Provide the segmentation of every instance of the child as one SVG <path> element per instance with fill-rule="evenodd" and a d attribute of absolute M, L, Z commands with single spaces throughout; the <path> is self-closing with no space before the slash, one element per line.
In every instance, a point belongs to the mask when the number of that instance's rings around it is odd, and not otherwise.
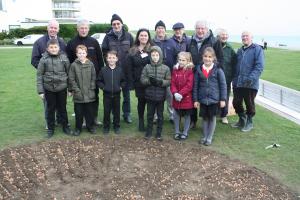
<path fill-rule="evenodd" d="M 142 72 L 141 79 L 141 83 L 146 86 L 145 93 L 145 98 L 147 102 L 147 128 L 146 132 L 145 139 L 149 139 L 152 135 L 153 121 L 155 110 L 157 110 L 158 119 L 157 120 L 157 128 L 156 139 L 160 141 L 162 140 L 161 133 L 162 135 L 163 122 L 163 118 L 164 102 L 166 95 L 166 89 L 170 84 L 171 77 L 169 67 L 162 64 L 163 56 L 161 49 L 157 46 L 150 47 L 150 53 L 151 57 L 150 60 L 151 64 L 147 64 L 144 68 Z"/>
<path fill-rule="evenodd" d="M 69 90 L 73 96 L 74 106 L 75 115 L 76 127 L 74 134 L 75 136 L 79 136 L 82 130 L 83 118 L 84 117 L 86 121 L 86 126 L 88 130 L 91 134 L 95 134 L 96 130 L 94 127 L 94 104 L 96 100 L 96 95 L 95 91 L 96 85 L 96 74 L 94 66 L 92 62 L 87 59 L 87 47 L 83 45 L 78 45 L 76 48 L 76 54 L 77 58 L 71 65 L 69 73 L 69 83 L 70 85 Z"/>
<path fill-rule="evenodd" d="M 174 66 L 172 74 L 171 85 L 171 92 L 173 96 L 173 100 L 174 116 L 174 122 L 175 132 L 174 139 L 178 140 L 180 139 L 185 140 L 188 136 L 188 132 L 191 120 L 190 117 L 193 107 L 192 93 L 194 80 L 193 68 L 194 66 L 191 60 L 191 54 L 188 52 L 180 52 L 178 55 L 178 64 Z M 184 116 L 185 121 L 184 124 L 184 129 L 182 135 L 179 130 L 180 120 L 180 116 Z"/>
<path fill-rule="evenodd" d="M 118 59 L 116 51 L 109 51 L 106 58 L 108 66 L 102 68 L 98 78 L 97 83 L 98 87 L 103 90 L 103 98 L 104 114 L 103 133 L 108 135 L 110 127 L 110 113 L 113 112 L 113 123 L 115 135 L 120 133 L 120 96 L 121 88 L 125 88 L 126 84 L 123 72 L 121 67 L 116 65 Z"/>
<path fill-rule="evenodd" d="M 47 137 L 50 138 L 54 135 L 55 122 L 55 110 L 56 108 L 61 115 L 61 122 L 64 134 L 72 134 L 72 132 L 68 126 L 68 120 L 66 107 L 68 74 L 70 64 L 68 59 L 64 53 L 60 52 L 59 44 L 56 39 L 50 39 L 47 44 L 47 50 L 42 56 L 39 63 L 37 73 L 37 90 L 39 95 L 43 100 L 45 97 L 46 101 L 48 110 L 47 117 L 47 124 L 48 128 L 47 133 Z"/>
<path fill-rule="evenodd" d="M 200 115 L 203 119 L 203 137 L 199 143 L 201 143 L 207 146 L 211 145 L 213 135 L 215 130 L 216 122 L 216 115 L 218 111 L 219 104 L 222 109 L 225 105 L 226 97 L 227 97 L 226 90 L 226 82 L 224 73 L 222 69 L 218 67 L 218 65 L 216 62 L 216 56 L 214 51 L 212 47 L 208 47 L 204 49 L 203 56 L 203 64 L 196 67 L 195 77 L 194 84 L 193 93 L 194 107 L 200 107 Z"/>

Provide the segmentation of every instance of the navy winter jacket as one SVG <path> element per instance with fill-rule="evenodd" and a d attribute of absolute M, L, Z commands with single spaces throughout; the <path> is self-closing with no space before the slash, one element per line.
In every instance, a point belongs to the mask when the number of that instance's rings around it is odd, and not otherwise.
<path fill-rule="evenodd" d="M 248 48 L 244 49 L 243 47 L 238 50 L 237 55 L 237 64 L 235 67 L 235 74 L 233 80 L 233 88 L 248 88 L 258 90 L 259 88 L 259 79 L 262 72 L 264 68 L 264 55 L 263 50 L 259 45 L 255 44 L 251 44 Z"/>
<path fill-rule="evenodd" d="M 202 64 L 197 66 L 196 67 L 196 71 L 194 77 L 193 97 L 193 101 L 195 102 L 199 102 L 202 104 L 209 105 L 218 103 L 223 100 L 224 101 L 226 101 L 227 97 L 227 89 L 225 77 L 223 70 L 215 65 L 213 67 L 208 78 L 206 78 L 204 74 L 202 72 Z"/>

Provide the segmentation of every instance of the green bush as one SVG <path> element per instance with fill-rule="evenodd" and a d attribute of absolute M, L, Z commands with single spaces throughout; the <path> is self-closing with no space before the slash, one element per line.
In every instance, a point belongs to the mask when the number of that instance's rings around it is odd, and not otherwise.
<path fill-rule="evenodd" d="M 14 40 L 12 39 L 2 39 L 4 40 L 0 40 L 0 45 L 12 45 Z"/>

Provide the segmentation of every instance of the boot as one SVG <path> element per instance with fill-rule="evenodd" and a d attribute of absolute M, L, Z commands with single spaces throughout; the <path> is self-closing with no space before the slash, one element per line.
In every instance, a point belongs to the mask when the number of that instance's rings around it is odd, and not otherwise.
<path fill-rule="evenodd" d="M 144 123 L 144 119 L 139 119 L 139 125 L 138 129 L 140 132 L 144 132 L 145 130 Z"/>
<path fill-rule="evenodd" d="M 54 132 L 54 130 L 52 130 L 48 129 L 47 131 L 47 135 L 46 138 L 51 138 L 53 136 Z"/>
<path fill-rule="evenodd" d="M 252 130 L 253 128 L 252 116 L 248 115 L 247 116 L 247 120 L 245 125 L 241 130 L 241 131 L 246 132 L 248 132 Z"/>
<path fill-rule="evenodd" d="M 62 130 L 63 130 L 63 132 L 67 135 L 72 135 L 73 133 L 73 132 L 68 126 L 64 126 Z"/>
<path fill-rule="evenodd" d="M 243 128 L 245 125 L 247 120 L 247 116 L 243 113 L 239 113 L 238 116 L 239 114 L 239 121 L 231 125 L 233 128 Z"/>

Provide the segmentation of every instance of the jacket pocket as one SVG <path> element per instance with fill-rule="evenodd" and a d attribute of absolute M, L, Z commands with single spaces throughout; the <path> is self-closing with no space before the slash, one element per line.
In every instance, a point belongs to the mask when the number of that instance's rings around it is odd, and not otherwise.
<path fill-rule="evenodd" d="M 91 100 L 96 98 L 95 90 L 93 89 L 89 89 L 89 92 L 88 93 L 89 97 Z"/>
<path fill-rule="evenodd" d="M 76 91 L 74 91 L 74 95 L 73 98 L 76 102 L 76 99 L 78 101 L 82 101 L 83 100 L 83 96 L 80 90 Z"/>

